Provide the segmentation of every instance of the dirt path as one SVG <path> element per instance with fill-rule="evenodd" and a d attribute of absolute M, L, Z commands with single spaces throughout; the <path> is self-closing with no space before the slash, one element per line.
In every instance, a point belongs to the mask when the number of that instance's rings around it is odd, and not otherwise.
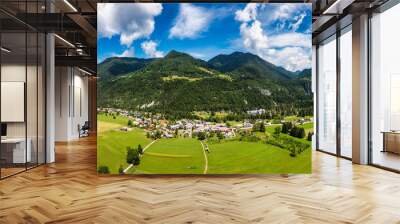
<path fill-rule="evenodd" d="M 208 159 L 206 154 L 206 150 L 203 142 L 201 141 L 200 140 L 203 150 L 203 152 L 205 160 L 205 165 L 204 169 L 203 174 L 206 174 L 208 170 Z"/>

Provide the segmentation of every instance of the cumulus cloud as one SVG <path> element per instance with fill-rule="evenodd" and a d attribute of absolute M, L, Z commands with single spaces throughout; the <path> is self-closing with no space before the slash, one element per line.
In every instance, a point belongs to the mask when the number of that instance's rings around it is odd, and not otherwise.
<path fill-rule="evenodd" d="M 182 3 L 180 6 L 179 13 L 172 28 L 170 30 L 169 34 L 169 38 L 174 38 L 183 39 L 187 38 L 192 39 L 199 37 L 199 35 L 207 30 L 210 23 L 214 17 L 214 13 L 213 12 L 201 7 L 195 6 L 191 4 L 187 3 Z"/>
<path fill-rule="evenodd" d="M 311 67 L 311 49 L 299 47 L 287 47 L 279 49 L 271 49 L 265 52 L 262 56 L 264 59 L 276 65 L 283 67 L 287 70 L 292 71 L 297 71 L 306 69 Z"/>
<path fill-rule="evenodd" d="M 248 24 L 249 23 L 242 23 L 240 27 L 240 33 L 242 37 L 244 47 L 248 48 L 249 49 L 264 49 L 268 47 L 268 39 L 263 30 L 261 26 L 261 24 L 257 19 L 253 22 Z"/>
<path fill-rule="evenodd" d="M 140 38 L 147 38 L 153 33 L 155 25 L 154 17 L 162 13 L 162 5 L 158 3 L 137 3 L 133 4 L 115 3 L 99 3 L 98 6 L 98 24 L 97 24 L 99 36 L 101 37 L 110 38 L 116 35 L 120 35 L 120 42 L 122 45 L 131 46 L 134 41 Z"/>
<path fill-rule="evenodd" d="M 269 36 L 269 46 L 274 48 L 291 47 L 298 47 L 311 48 L 311 36 L 312 35 L 308 34 L 293 32 L 287 32 L 289 33 L 284 33 L 272 35 Z"/>
<path fill-rule="evenodd" d="M 161 51 L 157 51 L 157 43 L 151 40 L 149 40 L 141 43 L 141 47 L 145 54 L 149 56 L 149 57 L 156 58 L 163 57 L 164 53 Z"/>
<path fill-rule="evenodd" d="M 258 11 L 257 18 L 264 24 L 272 24 L 276 31 L 297 31 L 300 26 L 303 22 L 304 18 L 307 16 L 307 12 L 311 13 L 309 9 L 312 4 L 304 3 L 302 4 L 271 4 L 265 7 L 260 7 Z"/>
<path fill-rule="evenodd" d="M 279 20 L 292 18 L 294 13 L 297 12 L 303 8 L 304 8 L 304 5 L 302 4 L 278 4 L 274 9 L 273 7 L 273 12 L 270 16 L 270 20 Z"/>
<path fill-rule="evenodd" d="M 244 22 L 248 22 L 252 20 L 255 20 L 257 15 L 257 9 L 259 6 L 259 4 L 257 3 L 248 3 L 244 9 L 242 10 L 237 10 L 235 13 L 235 19 L 238 21 Z"/>
<path fill-rule="evenodd" d="M 278 66 L 281 66 L 290 71 L 296 71 L 311 67 L 311 35 L 303 33 L 295 32 L 301 25 L 306 15 L 305 13 L 297 14 L 300 8 L 305 6 L 302 4 L 280 4 L 267 7 L 263 7 L 258 4 L 250 3 L 242 10 L 235 11 L 235 19 L 241 23 L 240 27 L 241 43 L 243 48 L 252 53 L 256 54 L 266 60 Z M 289 31 L 276 33 L 269 35 L 264 29 L 262 25 L 266 20 L 268 24 L 275 24 L 277 30 L 282 30 L 289 27 Z"/>

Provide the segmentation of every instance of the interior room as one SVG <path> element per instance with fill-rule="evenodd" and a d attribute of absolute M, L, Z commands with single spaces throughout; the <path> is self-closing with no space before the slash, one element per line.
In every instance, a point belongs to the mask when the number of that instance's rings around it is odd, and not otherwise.
<path fill-rule="evenodd" d="M 392 27 L 400 18 L 400 6 L 397 5 L 381 13 L 372 15 L 371 22 L 371 30 L 372 34 L 371 41 L 371 49 L 372 55 L 371 62 L 371 85 L 370 89 L 371 99 L 370 103 L 371 113 L 371 137 L 372 145 L 371 162 L 376 165 L 396 170 L 400 170 L 400 137 L 399 133 L 400 125 L 400 105 L 397 96 L 400 90 L 400 67 L 396 59 L 396 55 L 399 49 L 397 41 L 400 36 L 399 32 L 395 31 Z"/>
<path fill-rule="evenodd" d="M 293 27 L 284 31 L 296 39 L 287 38 L 292 52 L 298 52 L 297 45 L 305 43 L 308 47 L 312 43 L 312 82 L 311 93 L 314 97 L 314 125 L 310 139 L 312 159 L 311 174 L 288 173 L 265 175 L 244 174 L 238 175 L 114 175 L 98 173 L 98 150 L 97 108 L 98 82 L 104 77 L 98 68 L 97 17 L 97 3 L 133 3 L 129 0 L 0 0 L 0 117 L 1 133 L 0 156 L 0 223 L 396 223 L 400 221 L 400 104 L 397 96 L 400 92 L 400 64 L 398 58 L 400 34 L 400 3 L 396 0 L 368 0 L 364 1 L 342 0 L 294 0 L 290 3 L 312 4 L 312 19 L 311 39 L 303 40 Z M 284 28 L 286 19 L 301 17 L 296 7 L 278 7 L 284 0 L 244 2 L 242 8 L 230 7 L 232 19 L 241 19 L 226 25 L 241 33 L 246 28 L 258 34 L 244 36 L 250 39 L 264 40 L 263 44 L 256 46 L 268 50 L 273 43 L 272 31 L 262 26 L 268 14 L 280 19 Z M 187 22 L 192 18 L 210 18 L 207 22 L 218 20 L 216 16 L 224 16 L 226 11 L 216 11 L 211 1 L 205 1 L 210 9 L 187 2 L 191 11 L 184 13 Z M 128 48 L 108 57 L 125 58 L 133 64 L 144 47 L 133 41 L 132 50 Z M 154 2 L 157 10 L 148 10 L 146 15 L 134 16 L 147 21 L 142 24 L 152 25 L 154 15 L 166 6 Z M 277 4 L 275 13 L 262 14 L 258 4 Z M 163 42 L 157 40 L 150 47 L 153 53 L 158 56 L 161 50 L 154 47 Z M 117 37 L 107 39 L 110 43 L 122 41 Z M 207 53 L 213 50 L 205 46 L 200 49 Z M 209 25 L 203 32 L 216 31 Z M 226 44 L 238 44 L 237 40 L 231 39 Z M 121 156 L 127 157 L 127 151 L 124 147 Z M 141 41 L 149 41 L 153 36 L 149 35 Z M 171 13 L 180 14 L 181 10 L 176 10 Z M 171 35 L 163 32 L 166 39 Z M 188 41 L 199 41 L 190 37 Z M 164 24 L 167 28 L 173 24 Z M 126 19 L 127 15 L 118 18 Z M 265 123 L 267 130 L 270 124 Z"/>
<path fill-rule="evenodd" d="M 45 35 L 32 28 L 27 27 L 20 23 L 15 23 L 14 30 L 2 30 L 1 35 L 1 108 L 1 144 L 0 148 L 1 152 L 0 171 L 2 178 L 39 166 L 45 162 L 45 77 L 44 71 L 45 61 Z M 1 13 L 2 20 L 9 19 L 8 15 Z"/>
<path fill-rule="evenodd" d="M 89 78 L 85 71 L 80 69 L 77 67 L 55 67 L 56 79 L 55 81 L 56 85 L 56 90 L 55 94 L 56 102 L 56 110 L 55 108 L 56 119 L 55 123 L 56 125 L 55 142 L 65 142 L 79 139 L 80 137 L 84 137 L 81 132 L 82 126 L 89 122 L 88 117 L 88 82 Z"/>
<path fill-rule="evenodd" d="M 37 16 L 51 11 L 55 13 L 61 10 L 73 11 L 70 6 L 63 3 L 47 1 L 1 1 L 0 21 L 1 52 L 0 62 L 1 68 L 1 131 L 2 141 L 1 145 L 0 178 L 3 179 L 8 177 L 55 160 L 54 147 L 55 142 L 63 144 L 85 137 L 95 130 L 96 125 L 89 121 L 89 111 L 91 112 L 90 119 L 95 119 L 89 105 L 89 95 L 94 99 L 95 87 L 89 84 L 95 81 L 93 77 L 95 67 L 95 63 L 86 63 L 90 60 L 91 49 L 84 36 L 80 34 L 82 30 L 78 24 L 66 28 L 55 25 L 43 24 L 44 19 Z M 51 38 L 45 33 L 50 31 L 58 31 Z M 77 58 L 84 58 L 87 60 L 77 60 Z M 90 5 L 84 6 L 91 9 Z M 66 40 L 68 35 L 70 40 Z M 74 58 L 74 62 L 69 61 Z"/>

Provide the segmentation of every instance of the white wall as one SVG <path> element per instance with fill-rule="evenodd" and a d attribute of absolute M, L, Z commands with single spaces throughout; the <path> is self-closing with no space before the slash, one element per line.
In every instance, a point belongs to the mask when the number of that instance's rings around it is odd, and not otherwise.
<path fill-rule="evenodd" d="M 56 67 L 55 98 L 55 125 L 56 129 L 55 136 L 55 141 L 70 141 L 79 138 L 78 125 L 82 126 L 86 120 L 88 122 L 88 78 L 81 72 L 78 69 L 70 67 Z"/>
<path fill-rule="evenodd" d="M 6 82 L 12 81 L 25 82 L 26 68 L 24 63 L 23 65 L 17 64 L 3 64 L 1 67 L 1 81 Z M 7 125 L 7 136 L 10 137 L 25 137 L 25 122 L 8 122 Z M 7 110 L 7 108 L 1 108 L 1 110 Z"/>
<path fill-rule="evenodd" d="M 68 110 L 69 106 L 68 102 L 69 98 L 68 94 L 68 90 L 70 82 L 70 78 L 68 75 L 69 68 L 65 67 L 56 67 L 55 70 L 55 128 L 55 141 L 64 141 L 68 140 L 69 127 L 68 120 L 69 114 Z"/>
<path fill-rule="evenodd" d="M 44 113 L 44 83 L 43 81 L 44 75 L 40 66 L 39 67 L 30 65 L 27 66 L 23 63 L 11 62 L 13 63 L 6 63 L 2 64 L 1 69 L 2 82 L 20 82 L 26 84 L 26 99 L 22 103 L 23 105 L 17 108 L 7 107 L 1 107 L 2 113 L 22 113 L 22 121 L 16 122 L 5 122 L 7 125 L 7 138 L 23 138 L 27 136 L 31 148 L 32 162 L 44 163 L 45 143 L 44 137 L 45 133 L 44 126 L 45 126 Z M 20 89 L 18 94 L 24 94 L 25 89 Z M 2 95 L 2 98 L 8 98 L 7 95 Z M 8 94 L 3 91 L 6 89 L 2 89 L 2 94 Z M 26 111 L 26 121 L 24 116 Z M 11 111 L 13 110 L 20 110 L 18 111 Z"/>

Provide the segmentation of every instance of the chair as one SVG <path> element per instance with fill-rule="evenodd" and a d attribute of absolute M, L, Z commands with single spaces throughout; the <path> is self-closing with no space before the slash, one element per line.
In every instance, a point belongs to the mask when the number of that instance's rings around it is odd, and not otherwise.
<path fill-rule="evenodd" d="M 84 137 L 90 136 L 89 135 L 90 124 L 89 121 L 85 121 L 84 125 L 81 128 L 79 124 L 78 126 L 79 132 L 79 138 Z"/>

